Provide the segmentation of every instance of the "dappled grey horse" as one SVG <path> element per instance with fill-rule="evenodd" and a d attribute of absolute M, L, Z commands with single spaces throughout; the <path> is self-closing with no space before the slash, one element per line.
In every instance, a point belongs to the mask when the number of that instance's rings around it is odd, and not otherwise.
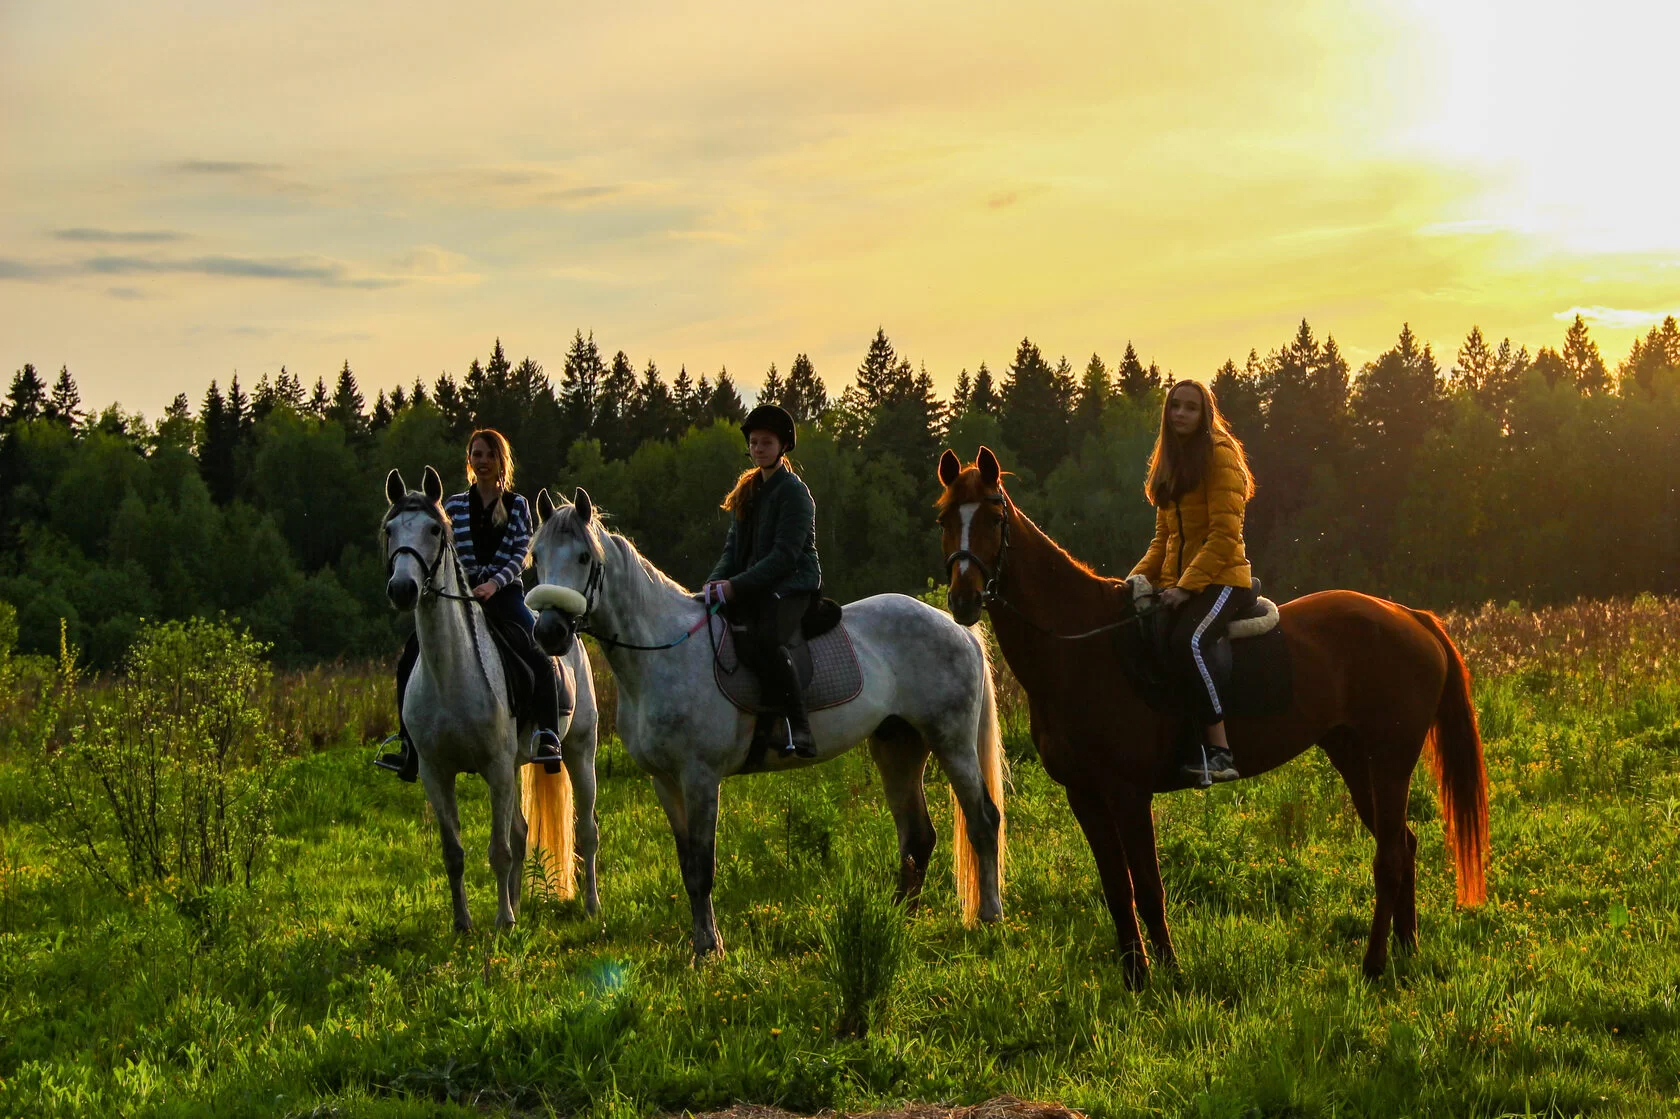
<path fill-rule="evenodd" d="M 478 772 L 489 786 L 492 812 L 489 860 L 498 885 L 497 927 L 513 926 L 519 904 L 528 837 L 527 810 L 536 820 L 568 823 L 575 789 L 577 823 L 575 845 L 583 864 L 586 906 L 592 913 L 598 905 L 596 870 L 595 774 L 596 706 L 586 651 L 577 642 L 563 652 L 562 668 L 572 680 L 575 699 L 569 725 L 563 725 L 564 772 L 527 782 L 527 805 L 521 806 L 517 771 L 530 760 L 534 722 L 515 720 L 508 701 L 504 670 L 481 607 L 472 597 L 456 559 L 449 522 L 441 506 L 442 484 L 436 470 L 426 467 L 421 491 L 408 491 L 396 469 L 385 480 L 389 508 L 380 525 L 388 569 L 387 595 L 398 610 L 413 611 L 420 653 L 404 694 L 402 717 L 419 757 L 420 777 L 438 823 L 457 931 L 472 927 L 463 882 L 464 860 L 456 798 L 457 775 Z M 547 837 L 536 835 L 554 886 L 563 896 L 572 888 L 573 828 L 562 825 Z"/>
<path fill-rule="evenodd" d="M 722 951 L 711 901 L 720 782 L 747 766 L 755 719 L 723 696 L 714 679 L 713 648 L 703 635 L 656 651 L 634 651 L 625 644 L 656 646 L 704 629 L 705 607 L 638 553 L 628 539 L 603 529 L 586 492 L 578 489 L 575 504 L 555 505 L 546 490 L 539 494 L 532 559 L 541 583 L 526 599 L 538 612 L 537 639 L 548 650 L 581 623 L 604 639 L 604 653 L 618 684 L 618 730 L 632 758 L 649 776 L 670 823 L 692 912 L 695 957 Z M 899 832 L 900 898 L 915 905 L 936 838 L 925 800 L 923 776 L 930 752 L 948 776 L 957 806 L 953 863 L 965 919 L 995 921 L 1002 917 L 1003 760 L 991 671 L 983 641 L 942 612 L 911 597 L 887 593 L 847 605 L 842 619 L 862 667 L 863 687 L 855 699 L 810 714 L 817 757 L 765 758 L 766 770 L 794 769 L 836 758 L 867 737 Z"/>

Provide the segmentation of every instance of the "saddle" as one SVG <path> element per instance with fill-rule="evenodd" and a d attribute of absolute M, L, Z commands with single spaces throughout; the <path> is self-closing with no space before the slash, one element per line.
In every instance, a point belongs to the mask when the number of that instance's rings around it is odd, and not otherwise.
<path fill-rule="evenodd" d="M 1292 664 L 1276 603 L 1260 596 L 1261 584 L 1257 579 L 1252 582 L 1257 602 L 1230 622 L 1224 635 L 1203 650 L 1203 659 L 1228 716 L 1255 717 L 1283 714 L 1292 702 Z M 1179 716 L 1180 745 L 1193 749 L 1199 742 L 1199 731 L 1190 715 L 1191 707 L 1178 674 L 1171 666 L 1169 641 L 1174 615 L 1162 608 L 1142 615 L 1140 627 L 1118 631 L 1116 641 L 1136 643 L 1131 649 L 1122 648 L 1120 658 L 1140 693 L 1155 710 Z M 1157 791 L 1188 787 L 1174 764 L 1158 778 Z M 1135 596 L 1153 591 L 1139 575 L 1128 581 Z M 1232 743 L 1239 771 L 1243 762 L 1239 743 Z"/>
<path fill-rule="evenodd" d="M 517 720 L 529 718 L 535 694 L 536 672 L 546 665 L 556 672 L 559 709 L 562 716 L 572 711 L 571 692 L 567 676 L 536 644 L 534 638 L 517 623 L 500 622 L 486 614 L 487 627 L 501 660 L 509 705 Z"/>
<path fill-rule="evenodd" d="M 793 660 L 808 712 L 836 706 L 854 699 L 862 690 L 862 672 L 849 634 L 841 623 L 842 607 L 831 599 L 823 598 L 814 602 L 801 620 L 801 628 L 785 646 Z M 724 621 L 715 647 L 714 674 L 719 689 L 738 709 L 759 715 L 766 711 L 757 674 L 740 659 L 735 648 L 735 624 Z"/>

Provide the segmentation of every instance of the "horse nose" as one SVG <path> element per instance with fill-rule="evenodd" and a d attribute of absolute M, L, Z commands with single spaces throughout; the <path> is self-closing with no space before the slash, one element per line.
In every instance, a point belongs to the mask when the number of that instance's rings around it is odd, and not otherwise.
<path fill-rule="evenodd" d="M 418 584 L 413 578 L 405 575 L 392 576 L 387 585 L 387 595 L 394 606 L 400 610 L 411 610 L 417 602 L 419 589 Z"/>
<path fill-rule="evenodd" d="M 963 626 L 971 626 L 978 622 L 981 614 L 981 603 L 978 595 L 962 591 L 951 587 L 948 591 L 948 606 L 954 619 Z"/>
<path fill-rule="evenodd" d="M 549 608 L 541 611 L 538 615 L 534 629 L 534 635 L 540 647 L 551 656 L 562 656 L 569 652 L 573 639 L 573 632 L 568 620 L 558 609 Z"/>

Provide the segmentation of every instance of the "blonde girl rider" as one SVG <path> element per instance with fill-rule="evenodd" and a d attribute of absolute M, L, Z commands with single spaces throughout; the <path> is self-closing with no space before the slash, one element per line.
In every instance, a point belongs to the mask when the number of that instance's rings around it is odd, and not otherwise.
<path fill-rule="evenodd" d="M 702 592 L 710 602 L 721 596 L 731 621 L 747 630 L 737 634 L 737 649 L 759 677 L 767 704 L 783 715 L 785 733 L 778 731 L 772 743 L 783 756 L 815 756 L 797 670 L 784 644 L 795 635 L 807 610 L 820 595 L 821 571 L 815 544 L 815 506 L 807 486 L 784 460 L 797 441 L 793 417 L 780 407 L 766 404 L 755 407 L 741 426 L 754 467 L 742 473 L 722 504 L 732 515 L 723 551 Z"/>
<path fill-rule="evenodd" d="M 467 468 L 468 490 L 448 497 L 443 508 L 450 520 L 457 560 L 488 620 L 534 672 L 532 721 L 537 725 L 533 743 L 534 761 L 559 760 L 561 744 L 558 729 L 561 717 L 571 711 L 571 696 L 564 694 L 552 660 L 538 648 L 532 635 L 535 619 L 524 603 L 520 575 L 526 563 L 533 523 L 526 498 L 512 490 L 514 463 L 510 444 L 498 430 L 486 428 L 474 431 L 468 439 Z M 404 781 L 414 781 L 418 774 L 418 757 L 401 722 L 402 701 L 409 675 L 418 657 L 418 641 L 411 635 L 396 668 L 401 752 L 382 755 L 375 764 L 396 771 Z"/>
<path fill-rule="evenodd" d="M 1210 388 L 1194 381 L 1182 381 L 1168 393 L 1146 483 L 1146 495 L 1156 509 L 1156 532 L 1147 552 L 1132 571 L 1163 590 L 1162 603 L 1174 611 L 1169 645 L 1171 661 L 1183 680 L 1195 714 L 1204 730 L 1199 751 L 1182 765 L 1184 774 L 1200 788 L 1238 777 L 1225 732 L 1223 703 L 1202 655 L 1239 613 L 1256 602 L 1243 537 L 1244 514 L 1255 487 L 1242 445 L 1227 426 Z"/>

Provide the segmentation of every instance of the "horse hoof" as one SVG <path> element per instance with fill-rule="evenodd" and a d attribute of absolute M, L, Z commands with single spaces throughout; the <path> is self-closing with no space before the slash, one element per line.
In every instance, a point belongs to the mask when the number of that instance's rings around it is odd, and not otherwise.
<path fill-rule="evenodd" d="M 1382 978 L 1386 967 L 1386 960 L 1374 960 L 1366 959 L 1362 966 L 1363 975 L 1367 980 L 1375 982 Z"/>
<path fill-rule="evenodd" d="M 457 920 L 454 924 L 454 931 L 458 934 L 463 934 L 471 932 L 473 927 L 470 920 L 465 921 Z"/>

